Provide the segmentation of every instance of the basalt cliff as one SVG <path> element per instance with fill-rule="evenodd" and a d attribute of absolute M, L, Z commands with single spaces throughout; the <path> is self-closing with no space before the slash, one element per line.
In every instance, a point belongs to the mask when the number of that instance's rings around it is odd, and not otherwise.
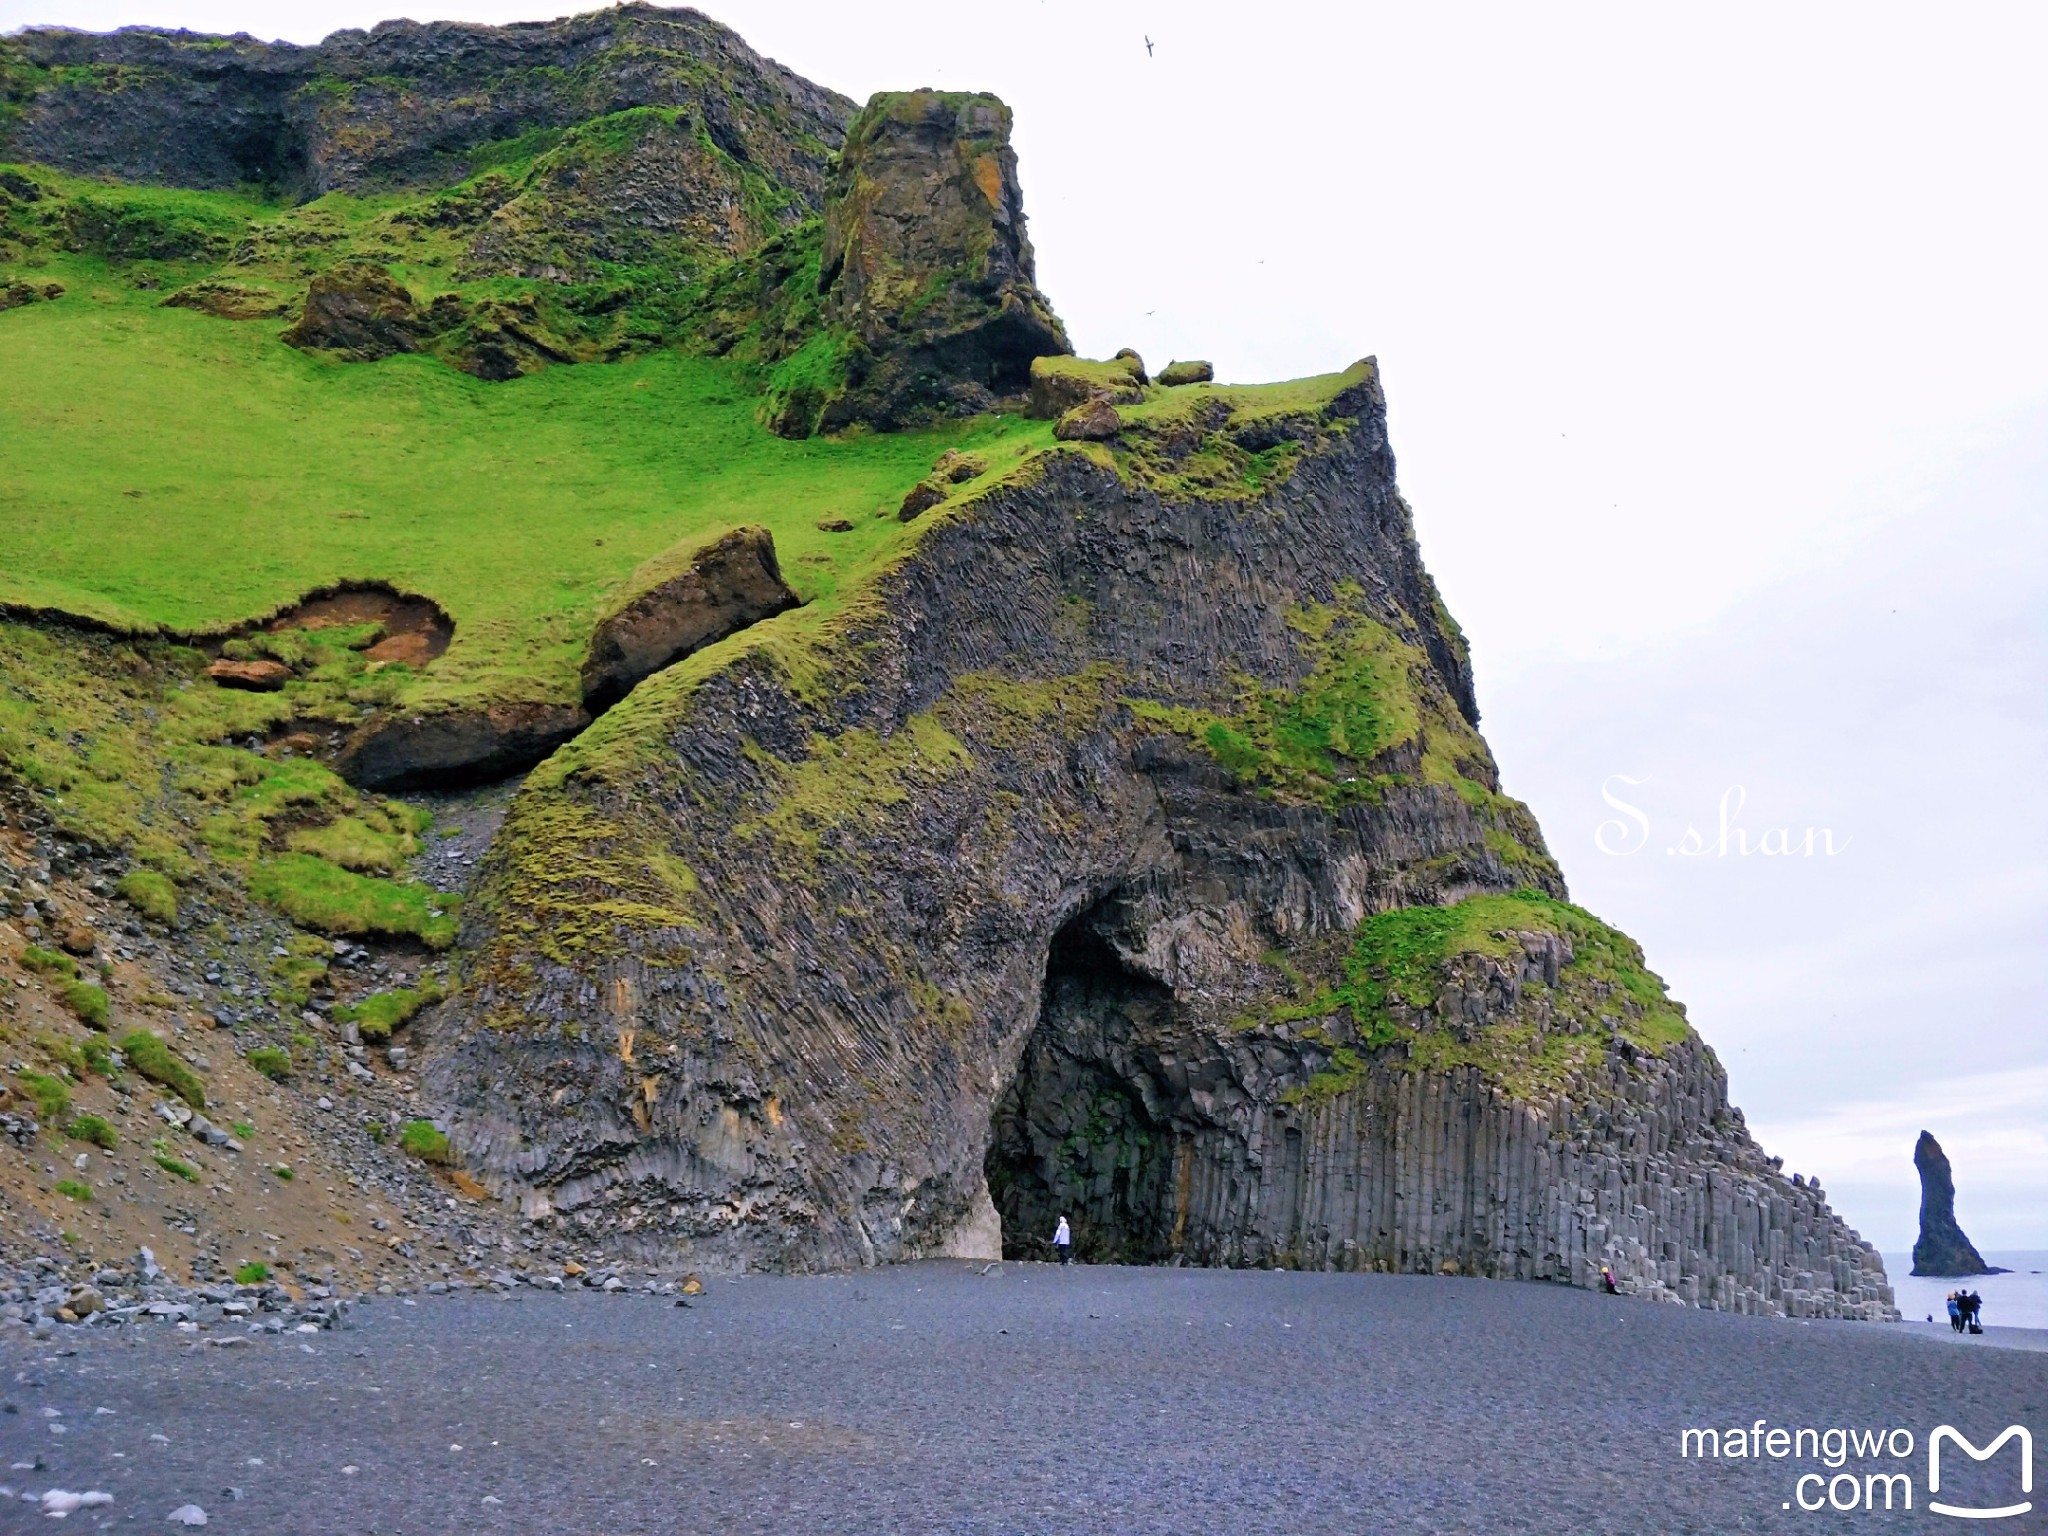
<path fill-rule="evenodd" d="M 290 386 L 353 401 L 385 375 L 463 412 L 560 411 L 619 377 L 663 404 L 642 423 L 631 392 L 602 396 L 626 466 L 716 420 L 707 501 L 573 511 L 590 480 L 521 515 L 562 564 L 517 603 L 386 535 L 380 505 L 316 527 L 344 555 L 217 605 L 84 591 L 54 541 L 48 581 L 6 597 L 33 646 L 127 646 L 144 708 L 106 714 L 162 758 L 162 798 L 95 823 L 46 793 L 59 747 L 0 736 L 0 771 L 62 834 L 228 907 L 248 901 L 331 933 L 338 873 L 409 890 L 402 798 L 530 769 L 476 867 L 411 924 L 353 930 L 453 957 L 401 1012 L 397 1066 L 445 1165 L 517 1230 L 689 1263 L 805 1270 L 939 1256 L 1036 1256 L 1061 1212 L 1093 1261 L 1354 1268 L 1594 1284 L 1604 1264 L 1634 1293 L 1732 1311 L 1869 1318 L 1896 1316 L 1878 1255 L 1749 1136 L 1717 1060 L 1629 939 L 1575 905 L 1529 811 L 1506 794 L 1478 723 L 1467 645 L 1421 563 L 1372 359 L 1289 385 L 1217 385 L 1207 364 L 1079 359 L 1036 279 L 1006 107 L 990 97 L 918 90 L 855 105 L 783 71 L 695 13 L 636 7 L 509 29 L 398 24 L 300 49 L 176 34 L 31 32 L 0 41 L 0 284 L 33 289 L 0 324 L 57 327 L 66 306 L 145 292 L 168 349 L 210 324 Z M 420 503 L 420 541 L 475 539 L 508 591 L 522 578 L 499 542 Z M 400 599 L 432 610 L 435 641 L 380 660 Z M 381 816 L 392 857 L 350 866 L 337 827 Z M 382 601 L 321 629 L 287 600 Z M 306 1016 L 334 1016 L 309 977 Z"/>

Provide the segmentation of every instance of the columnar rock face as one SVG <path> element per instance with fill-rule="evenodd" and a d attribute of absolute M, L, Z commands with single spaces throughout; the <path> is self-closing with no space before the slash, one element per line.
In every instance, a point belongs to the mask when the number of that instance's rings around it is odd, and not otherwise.
<path fill-rule="evenodd" d="M 821 275 L 826 320 L 851 338 L 844 388 L 824 405 L 820 427 L 828 431 L 860 420 L 885 428 L 939 415 L 973 413 L 1026 389 L 1034 357 L 1071 352 L 1061 323 L 1036 287 L 1007 106 L 991 95 L 918 91 L 877 95 L 854 121 L 828 187 Z"/>
<path fill-rule="evenodd" d="M 1365 363 L 1311 391 L 1160 390 L 1112 443 L 1056 447 L 918 520 L 911 549 L 836 613 L 786 613 L 649 680 L 528 780 L 468 910 L 469 986 L 425 1023 L 428 1089 L 473 1174 L 542 1221 L 708 1262 L 804 1269 L 954 1252 L 1033 1252 L 1061 1210 L 1100 1257 L 1460 1272 L 1589 1284 L 1605 1262 L 1632 1290 L 1732 1309 L 1820 1316 L 1892 1316 L 1882 1265 L 1805 1182 L 1787 1181 L 1749 1138 L 1716 1063 L 1627 940 L 1572 906 L 1527 810 L 1504 795 L 1476 722 L 1466 649 L 1422 567 L 1394 479 L 1376 370 Z"/>
<path fill-rule="evenodd" d="M 1958 1225 L 1954 1211 L 1954 1187 L 1950 1164 L 1937 1139 L 1924 1129 L 1916 1144 L 1914 1160 L 1923 1187 L 1919 1232 L 1913 1251 L 1913 1275 L 1922 1276 L 1956 1277 L 2003 1272 L 1987 1265 Z"/>

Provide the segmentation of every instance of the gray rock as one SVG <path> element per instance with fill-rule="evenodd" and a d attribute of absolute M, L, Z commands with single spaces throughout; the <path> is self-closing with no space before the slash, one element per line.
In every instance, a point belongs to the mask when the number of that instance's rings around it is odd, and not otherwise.
<path fill-rule="evenodd" d="M 167 1517 L 167 1523 L 189 1527 L 205 1526 L 208 1522 L 208 1517 L 203 1508 L 195 1504 L 186 1504 L 172 1511 Z"/>

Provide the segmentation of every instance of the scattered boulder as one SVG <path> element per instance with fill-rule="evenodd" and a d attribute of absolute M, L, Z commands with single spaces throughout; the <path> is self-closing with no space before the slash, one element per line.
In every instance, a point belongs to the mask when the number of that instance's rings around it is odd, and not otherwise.
<path fill-rule="evenodd" d="M 223 687 L 256 692 L 275 692 L 281 690 L 292 675 L 290 668 L 273 659 L 235 660 L 224 658 L 214 661 L 208 668 L 209 677 Z"/>
<path fill-rule="evenodd" d="M 700 649 L 753 624 L 797 606 L 800 601 L 781 576 L 771 534 L 762 527 L 740 528 L 688 554 L 685 568 L 634 595 L 597 625 L 582 672 L 583 705 L 593 716 L 610 707 L 645 678 Z"/>
<path fill-rule="evenodd" d="M 544 702 L 512 702 L 481 707 L 412 714 L 383 714 L 363 724 L 345 743 L 334 764 L 336 771 L 355 787 L 380 791 L 459 787 L 498 780 L 533 767 L 588 725 L 591 716 L 578 706 Z"/>
<path fill-rule="evenodd" d="M 67 927 L 59 943 L 65 952 L 78 958 L 92 955 L 97 947 L 97 937 L 93 929 L 83 924 L 74 924 Z"/>
<path fill-rule="evenodd" d="M 1150 382 L 1145 369 L 1141 355 L 1133 348 L 1120 348 L 1112 360 L 1129 364 L 1139 386 L 1144 386 Z"/>
<path fill-rule="evenodd" d="M 303 350 L 328 352 L 351 361 L 372 361 L 396 354 L 419 351 L 428 327 L 409 291 L 385 269 L 364 261 L 344 261 L 317 275 L 311 283 L 299 321 L 282 335 L 285 342 Z"/>
<path fill-rule="evenodd" d="M 850 519 L 843 517 L 830 517 L 818 520 L 816 527 L 821 531 L 832 533 L 842 533 L 852 531 L 854 524 Z"/>
<path fill-rule="evenodd" d="M 1086 401 L 1061 416 L 1054 428 L 1054 438 L 1064 441 L 1101 441 L 1114 437 L 1122 428 L 1122 421 L 1116 409 L 1107 399 L 1097 397 Z"/>
<path fill-rule="evenodd" d="M 916 485 L 907 493 L 899 508 L 898 517 L 901 522 L 911 522 L 928 510 L 946 500 L 950 492 L 946 483 L 932 478 L 928 478 Z"/>
<path fill-rule="evenodd" d="M 220 279 L 208 278 L 178 289 L 161 301 L 162 306 L 189 309 L 224 319 L 243 320 L 277 317 L 289 312 L 290 302 L 287 297 L 265 287 Z"/>
<path fill-rule="evenodd" d="M 1206 360 L 1176 360 L 1168 365 L 1157 377 L 1157 383 L 1169 387 L 1178 387 L 1191 384 L 1212 382 L 1214 378 L 1214 367 Z"/>
<path fill-rule="evenodd" d="M 0 312 L 34 303 L 52 301 L 61 297 L 66 290 L 62 284 L 54 282 L 39 284 L 23 281 L 0 285 Z"/>
<path fill-rule="evenodd" d="M 1938 1141 L 1924 1129 L 1915 1147 L 1914 1160 L 1923 1186 L 1919 1234 L 1913 1249 L 1913 1276 L 1959 1277 L 2006 1272 L 1987 1264 L 1960 1228 L 1954 1213 L 1954 1187 L 1950 1164 Z"/>

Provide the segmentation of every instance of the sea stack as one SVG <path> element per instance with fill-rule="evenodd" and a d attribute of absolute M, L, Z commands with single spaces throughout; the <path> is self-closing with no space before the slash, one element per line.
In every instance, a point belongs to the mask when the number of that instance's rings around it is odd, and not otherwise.
<path fill-rule="evenodd" d="M 1932 1134 L 1922 1130 L 1913 1157 L 1923 1185 L 1919 1235 L 1913 1250 L 1913 1276 L 1959 1277 L 2004 1272 L 1986 1263 L 1957 1224 L 1954 1213 L 1954 1186 L 1948 1158 Z"/>

